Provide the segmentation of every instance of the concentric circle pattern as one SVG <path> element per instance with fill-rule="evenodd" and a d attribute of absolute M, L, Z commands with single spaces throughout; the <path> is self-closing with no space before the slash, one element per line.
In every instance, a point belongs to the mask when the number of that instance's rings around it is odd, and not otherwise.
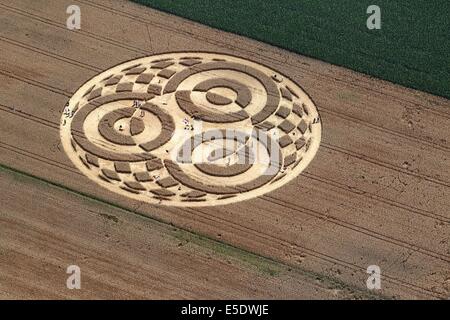
<path fill-rule="evenodd" d="M 201 206 L 225 204 L 260 196 L 281 186 L 297 176 L 313 158 L 319 146 L 321 135 L 321 122 L 315 106 L 306 93 L 297 85 L 286 77 L 262 65 L 237 57 L 219 54 L 193 52 L 164 54 L 137 59 L 114 67 L 92 78 L 79 89 L 65 106 L 61 121 L 61 140 L 67 155 L 86 176 L 113 192 L 151 203 L 178 206 Z"/>

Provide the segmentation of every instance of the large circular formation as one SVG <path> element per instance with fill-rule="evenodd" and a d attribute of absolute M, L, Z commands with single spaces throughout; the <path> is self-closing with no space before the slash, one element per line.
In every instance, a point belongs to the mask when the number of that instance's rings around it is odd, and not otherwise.
<path fill-rule="evenodd" d="M 114 192 L 151 203 L 178 206 L 201 206 L 225 204 L 259 196 L 279 187 L 296 177 L 311 161 L 319 147 L 321 135 L 321 122 L 315 105 L 300 87 L 284 76 L 262 65 L 230 55 L 194 52 L 157 55 L 130 61 L 114 67 L 94 77 L 77 90 L 64 109 L 61 121 L 61 140 L 67 155 L 86 176 Z"/>

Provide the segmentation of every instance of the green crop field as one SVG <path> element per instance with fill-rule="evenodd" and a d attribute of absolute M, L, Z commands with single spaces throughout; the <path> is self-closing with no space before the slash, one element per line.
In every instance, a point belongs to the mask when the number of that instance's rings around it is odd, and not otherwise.
<path fill-rule="evenodd" d="M 407 1 L 385 0 L 338 0 L 276 0 L 272 1 L 250 0 L 192 0 L 188 1 L 174 0 L 133 0 L 139 3 L 223 30 L 246 36 L 304 55 L 312 57 L 406 86 L 450 98 L 450 0 L 413 0 Z M 366 12 L 368 5 L 377 4 L 381 9 L 381 30 L 369 30 L 366 25 L 366 21 L 369 16 Z"/>

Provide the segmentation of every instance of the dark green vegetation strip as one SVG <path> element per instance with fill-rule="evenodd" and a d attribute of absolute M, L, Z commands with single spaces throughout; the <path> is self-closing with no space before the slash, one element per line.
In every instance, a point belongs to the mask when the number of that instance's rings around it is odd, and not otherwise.
<path fill-rule="evenodd" d="M 409 87 L 450 98 L 450 0 L 422 0 L 399 1 L 389 0 L 342 0 L 338 1 L 326 0 L 281 0 L 273 1 L 251 0 L 192 0 L 188 1 L 174 0 L 132 0 L 142 4 L 220 29 L 249 37 L 304 55 L 322 60 Z M 369 30 L 366 26 L 366 21 L 369 16 L 366 12 L 368 5 L 377 4 L 381 9 L 381 30 Z"/>

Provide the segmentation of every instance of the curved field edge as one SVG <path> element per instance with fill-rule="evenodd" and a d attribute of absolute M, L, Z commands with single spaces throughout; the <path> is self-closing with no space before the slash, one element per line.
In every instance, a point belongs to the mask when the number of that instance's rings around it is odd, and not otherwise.
<path fill-rule="evenodd" d="M 375 2 L 381 8 L 381 30 L 369 30 L 366 25 L 366 21 L 369 16 L 366 11 L 373 1 L 364 0 L 360 1 L 346 0 L 335 2 L 320 0 L 291 0 L 281 1 L 235 0 L 213 1 L 194 0 L 190 1 L 158 0 L 131 0 L 155 9 L 173 14 L 219 29 L 262 41 L 281 48 L 347 68 L 372 76 L 411 88 L 450 98 L 450 65 L 447 60 L 450 50 L 450 39 L 448 35 L 450 24 L 448 17 L 450 10 L 450 2 L 443 0 L 428 2 L 417 0 L 402 2 L 383 0 Z"/>

